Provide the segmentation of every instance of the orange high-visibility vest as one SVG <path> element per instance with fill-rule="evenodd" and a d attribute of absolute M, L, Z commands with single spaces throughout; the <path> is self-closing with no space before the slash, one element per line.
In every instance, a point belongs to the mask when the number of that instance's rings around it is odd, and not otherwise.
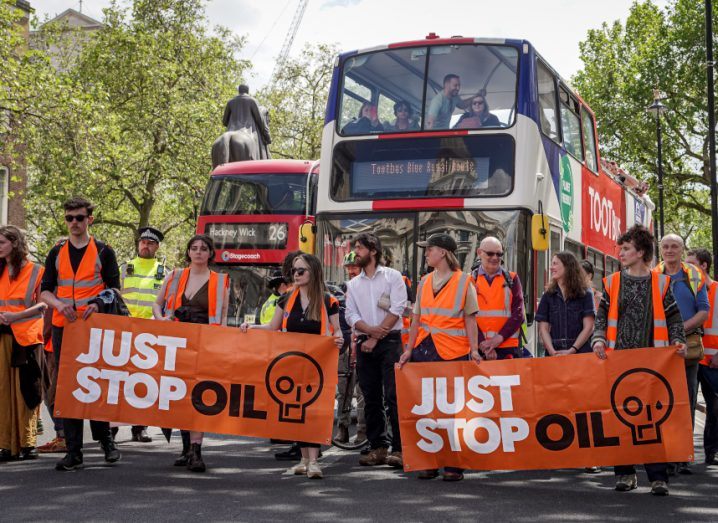
<path fill-rule="evenodd" d="M 69 240 L 65 241 L 59 251 L 56 259 L 57 281 L 56 297 L 64 303 L 72 304 L 80 317 L 85 310 L 90 301 L 98 296 L 106 287 L 101 275 L 102 266 L 94 238 L 91 237 L 76 273 L 72 269 L 69 253 Z M 66 323 L 66 317 L 55 309 L 53 313 L 52 324 L 58 327 L 64 327 Z"/>
<path fill-rule="evenodd" d="M 283 313 L 281 328 L 282 332 L 287 332 L 287 325 L 289 316 L 300 292 L 297 286 L 291 293 L 285 305 Z M 321 312 L 321 324 L 320 331 L 322 335 L 331 336 L 333 332 L 333 329 L 330 323 L 327 310 L 324 303 L 324 299 L 322 297 Z M 336 302 L 336 298 L 332 296 L 330 298 L 330 304 Z"/>
<path fill-rule="evenodd" d="M 654 330 L 653 334 L 654 346 L 659 347 L 665 347 L 669 345 L 669 337 L 663 301 L 670 285 L 670 278 L 653 270 L 651 276 L 651 282 L 653 309 L 653 316 Z M 608 349 L 615 349 L 616 345 L 619 310 L 619 298 L 621 279 L 621 272 L 616 272 L 602 279 L 609 297 L 610 303 L 607 320 L 607 329 L 606 336 Z"/>
<path fill-rule="evenodd" d="M 470 345 L 466 329 L 464 311 L 468 289 L 471 279 L 470 275 L 456 270 L 439 293 L 435 297 L 433 289 L 433 272 L 425 276 L 419 284 L 417 295 L 420 311 L 418 334 L 414 347 L 418 346 L 426 338 L 431 335 L 438 354 L 445 360 L 452 360 L 470 353 Z"/>
<path fill-rule="evenodd" d="M 502 270 L 493 278 L 491 285 L 483 275 L 478 274 L 475 281 L 479 310 L 477 314 L 477 325 L 487 340 L 497 335 L 511 317 L 513 300 L 511 290 L 508 285 Z M 497 348 L 515 348 L 519 346 L 519 328 L 500 344 Z M 517 276 L 515 272 L 509 272 L 510 277 L 515 280 Z"/>
<path fill-rule="evenodd" d="M 705 358 L 700 363 L 704 365 L 709 366 L 713 357 L 718 351 L 718 307 L 716 307 L 716 296 L 718 293 L 718 281 L 712 281 L 708 290 L 708 295 L 710 306 L 709 316 L 703 326 L 704 330 L 703 341 Z"/>
<path fill-rule="evenodd" d="M 214 325 L 221 325 L 225 291 L 229 285 L 227 274 L 210 271 L 208 288 L 209 294 L 208 300 L 209 304 L 209 324 Z M 175 310 L 182 306 L 182 299 L 190 273 L 190 268 L 173 270 L 168 277 L 164 298 L 165 302 L 164 309 L 166 315 L 174 315 Z"/>
<path fill-rule="evenodd" d="M 401 331 L 402 347 L 406 346 L 409 340 L 409 336 L 411 323 L 411 318 L 404 316 L 402 319 L 402 327 Z M 402 278 L 406 286 L 410 289 L 412 288 L 411 280 L 406 276 L 402 274 Z"/>
<path fill-rule="evenodd" d="M 44 272 L 44 267 L 28 261 L 21 269 L 16 279 L 10 279 L 9 266 L 5 267 L 0 278 L 0 312 L 21 312 L 37 304 L 36 298 L 38 289 Z M 13 335 L 19 345 L 28 346 L 39 344 L 43 342 L 43 312 L 40 310 L 31 316 L 17 321 L 10 325 Z"/>

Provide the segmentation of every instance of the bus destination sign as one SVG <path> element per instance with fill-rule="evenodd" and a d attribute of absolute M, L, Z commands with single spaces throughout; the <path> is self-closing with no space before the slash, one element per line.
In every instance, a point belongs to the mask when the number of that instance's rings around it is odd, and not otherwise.
<path fill-rule="evenodd" d="M 285 249 L 287 242 L 288 223 L 248 223 L 208 223 L 204 232 L 212 238 L 217 249 Z"/>

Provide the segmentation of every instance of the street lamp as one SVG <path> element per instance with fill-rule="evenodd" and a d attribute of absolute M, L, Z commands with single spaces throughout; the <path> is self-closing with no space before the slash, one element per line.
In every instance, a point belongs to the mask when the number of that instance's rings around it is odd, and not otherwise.
<path fill-rule="evenodd" d="M 666 111 L 666 107 L 661 102 L 661 92 L 657 89 L 653 89 L 654 101 L 646 110 L 655 115 L 656 119 L 657 145 L 657 160 L 658 182 L 659 200 L 658 204 L 659 208 L 659 239 L 664 236 L 664 196 L 663 177 L 662 154 L 662 143 L 661 122 L 660 115 Z"/>

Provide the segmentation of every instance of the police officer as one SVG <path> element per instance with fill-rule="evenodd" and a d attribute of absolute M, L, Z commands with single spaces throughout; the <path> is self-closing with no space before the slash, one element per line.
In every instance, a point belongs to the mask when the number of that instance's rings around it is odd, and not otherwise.
<path fill-rule="evenodd" d="M 138 255 L 121 266 L 121 273 L 122 295 L 132 317 L 153 319 L 152 305 L 156 300 L 168 269 L 156 258 L 156 253 L 164 237 L 161 231 L 152 227 L 139 228 L 139 238 L 137 248 Z M 152 438 L 148 435 L 146 426 L 137 425 L 132 427 L 132 441 L 145 442 L 151 442 Z"/>
<path fill-rule="evenodd" d="M 276 270 L 268 280 L 267 286 L 272 293 L 262 306 L 259 319 L 259 324 L 268 324 L 271 320 L 274 314 L 278 301 L 282 294 L 286 293 L 290 287 L 285 280 L 281 270 Z"/>

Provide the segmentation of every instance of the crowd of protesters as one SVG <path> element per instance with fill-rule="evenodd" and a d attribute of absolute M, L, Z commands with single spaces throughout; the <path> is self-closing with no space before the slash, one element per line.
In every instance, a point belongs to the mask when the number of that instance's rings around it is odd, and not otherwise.
<path fill-rule="evenodd" d="M 471 274 L 463 272 L 456 256 L 457 243 L 449 234 L 434 234 L 419 244 L 430 272 L 420 280 L 414 296 L 407 278 L 384 262 L 380 239 L 369 232 L 356 236 L 344 261 L 347 277 L 343 305 L 326 290 L 320 259 L 297 251 L 286 258 L 283 271 L 273 274 L 268 284 L 273 293 L 262 308 L 259 325 L 241 324 L 243 333 L 250 328 L 331 336 L 337 345 L 345 382 L 341 389 L 357 396 L 358 440 L 368 440 L 368 449 L 359 459 L 360 465 L 403 467 L 394 368 L 411 362 L 480 361 L 526 357 L 524 296 L 519 275 L 503 268 L 504 246 L 497 237 L 482 238 Z M 13 226 L 0 227 L 0 461 L 36 459 L 41 452 L 66 452 L 55 468 L 63 472 L 83 466 L 83 420 L 52 418 L 56 437 L 41 447 L 36 447 L 40 404 L 44 400 L 52 415 L 64 326 L 96 312 L 214 325 L 227 325 L 229 277 L 210 269 L 215 252 L 211 237 L 196 234 L 187 243 L 184 268 L 170 271 L 155 258 L 163 233 L 149 226 L 139 230 L 138 256 L 119 267 L 113 248 L 88 234 L 93 219 L 93 204 L 75 197 L 64 204 L 68 237 L 58 242 L 48 253 L 44 267 L 30 261 L 24 233 Z M 655 238 L 644 226 L 635 225 L 617 239 L 622 270 L 604 277 L 602 289 L 592 288 L 594 266 L 568 252 L 553 253 L 550 268 L 551 279 L 540 301 L 535 318 L 542 352 L 548 358 L 593 352 L 601 360 L 612 350 L 674 346 L 684 360 L 692 416 L 700 387 L 707 409 L 704 438 L 705 464 L 715 465 L 718 446 L 718 311 L 715 304 L 718 285 L 709 275 L 713 260 L 706 249 L 685 250 L 683 239 L 670 233 L 659 241 L 660 263 L 654 264 Z M 201 452 L 203 433 L 182 430 L 182 452 L 174 464 L 198 473 L 207 470 Z M 691 474 L 690 463 L 644 463 L 653 495 L 667 495 L 669 474 Z M 299 459 L 291 473 L 321 479 L 318 444 L 296 442 L 290 455 Z M 92 436 L 103 450 L 105 461 L 112 463 L 122 458 L 114 438 L 118 427 L 103 421 L 90 421 Z M 635 466 L 616 466 L 616 491 L 628 491 L 638 487 Z M 349 440 L 350 410 L 340 407 L 337 441 Z M 447 467 L 440 473 L 445 481 L 463 480 L 463 469 Z M 151 441 L 145 426 L 134 426 L 131 433 L 134 441 Z M 420 480 L 439 477 L 440 470 L 418 471 Z M 351 398 L 339 396 L 339 405 L 351 404 Z"/>

